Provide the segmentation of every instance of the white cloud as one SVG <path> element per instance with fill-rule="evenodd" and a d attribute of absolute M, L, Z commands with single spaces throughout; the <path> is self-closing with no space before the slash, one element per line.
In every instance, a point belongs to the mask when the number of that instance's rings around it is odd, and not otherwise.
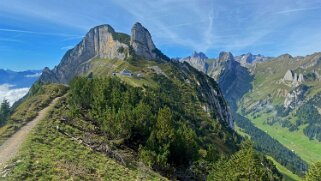
<path fill-rule="evenodd" d="M 26 75 L 23 77 L 30 78 L 35 78 L 40 77 L 42 73 L 36 73 L 34 74 Z"/>
<path fill-rule="evenodd" d="M 304 8 L 290 9 L 277 12 L 276 14 L 286 14 L 298 12 L 303 11 L 307 11 L 321 9 L 321 7 L 307 7 L 309 8 Z"/>
<path fill-rule="evenodd" d="M 61 47 L 61 50 L 68 50 L 74 48 L 74 46 L 70 45 L 71 46 L 67 46 Z"/>
<path fill-rule="evenodd" d="M 1 102 L 5 99 L 7 99 L 10 103 L 10 105 L 17 101 L 28 93 L 29 89 L 30 88 L 14 88 L 13 89 L 14 85 L 7 84 L 4 84 L 0 85 L 0 102 Z"/>
<path fill-rule="evenodd" d="M 213 22 L 215 14 L 212 14 L 214 10 L 211 1 L 201 2 L 193 0 L 187 2 L 185 1 L 171 1 L 167 0 L 153 1 L 139 1 L 142 3 L 137 3 L 133 1 L 125 0 L 123 1 L 112 1 L 134 16 L 135 21 L 139 21 L 150 30 L 152 35 L 155 36 L 156 44 L 167 44 L 163 41 L 180 46 L 189 47 L 195 50 L 202 51 L 206 51 L 209 47 L 213 46 Z M 144 2 L 144 6 L 140 5 Z M 209 5 L 207 7 L 203 4 Z M 203 16 L 207 14 L 209 16 Z"/>
<path fill-rule="evenodd" d="M 65 37 L 78 38 L 83 36 L 71 34 L 59 33 L 42 32 L 30 31 L 18 29 L 12 29 L 4 28 L 0 28 L 0 31 L 5 32 L 11 32 L 20 33 L 33 34 L 37 35 L 54 36 L 60 36 Z M 1 40 L 5 40 L 10 41 L 8 40 L 14 41 L 11 39 L 0 39 Z M 16 39 L 15 41 L 17 41 Z"/>

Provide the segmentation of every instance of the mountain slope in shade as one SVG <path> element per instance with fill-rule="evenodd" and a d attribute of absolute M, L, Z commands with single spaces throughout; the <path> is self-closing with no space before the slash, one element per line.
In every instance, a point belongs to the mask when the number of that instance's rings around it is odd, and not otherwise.
<path fill-rule="evenodd" d="M 229 52 L 221 52 L 218 59 L 211 59 L 207 57 L 204 53 L 200 52 L 200 53 L 195 52 L 190 56 L 180 60 L 188 63 L 195 68 L 207 74 L 218 82 L 221 89 L 225 97 L 233 108 L 235 109 L 237 101 L 246 93 L 251 89 L 251 84 L 252 78 L 248 69 L 242 66 L 239 62 L 235 60 L 234 56 Z"/>

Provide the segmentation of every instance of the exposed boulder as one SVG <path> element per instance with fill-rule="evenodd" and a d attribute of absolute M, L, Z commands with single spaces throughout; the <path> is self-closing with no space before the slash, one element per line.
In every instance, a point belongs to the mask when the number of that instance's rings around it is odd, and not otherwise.
<path fill-rule="evenodd" d="M 298 82 L 303 82 L 304 80 L 303 74 L 299 74 L 298 78 Z"/>
<path fill-rule="evenodd" d="M 294 75 L 294 74 L 292 70 L 287 70 L 287 71 L 283 78 L 284 81 L 291 81 L 292 82 L 294 78 L 293 79 Z"/>
<path fill-rule="evenodd" d="M 288 70 L 285 74 L 283 78 L 283 81 L 287 82 L 291 82 L 292 84 L 296 86 L 303 82 L 304 82 L 304 77 L 302 73 L 298 74 L 292 71 L 293 70 Z"/>

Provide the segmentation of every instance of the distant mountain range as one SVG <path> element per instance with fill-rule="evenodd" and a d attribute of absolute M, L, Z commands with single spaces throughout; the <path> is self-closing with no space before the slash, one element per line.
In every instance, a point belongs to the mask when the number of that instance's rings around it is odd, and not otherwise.
<path fill-rule="evenodd" d="M 7 99 L 11 104 L 18 100 L 26 94 L 34 82 L 39 78 L 41 74 L 41 70 L 33 70 L 21 71 L 17 72 L 17 71 L 8 70 L 0 69 L 0 103 L 3 99 Z"/>
<path fill-rule="evenodd" d="M 9 84 L 14 86 L 14 88 L 21 88 L 30 87 L 40 76 L 42 71 L 40 70 L 32 70 L 20 71 L 16 71 L 0 69 L 0 85 L 3 84 Z"/>

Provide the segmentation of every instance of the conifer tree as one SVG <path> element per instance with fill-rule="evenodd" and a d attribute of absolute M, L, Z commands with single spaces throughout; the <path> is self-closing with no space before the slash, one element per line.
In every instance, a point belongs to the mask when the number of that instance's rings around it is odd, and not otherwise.
<path fill-rule="evenodd" d="M 321 181 L 321 162 L 318 162 L 313 165 L 311 165 L 309 169 L 307 174 L 306 175 L 305 180 L 308 181 Z"/>
<path fill-rule="evenodd" d="M 10 105 L 8 101 L 8 100 L 5 99 L 1 104 L 0 109 L 0 125 L 4 124 L 7 120 L 9 118 L 10 112 Z"/>

